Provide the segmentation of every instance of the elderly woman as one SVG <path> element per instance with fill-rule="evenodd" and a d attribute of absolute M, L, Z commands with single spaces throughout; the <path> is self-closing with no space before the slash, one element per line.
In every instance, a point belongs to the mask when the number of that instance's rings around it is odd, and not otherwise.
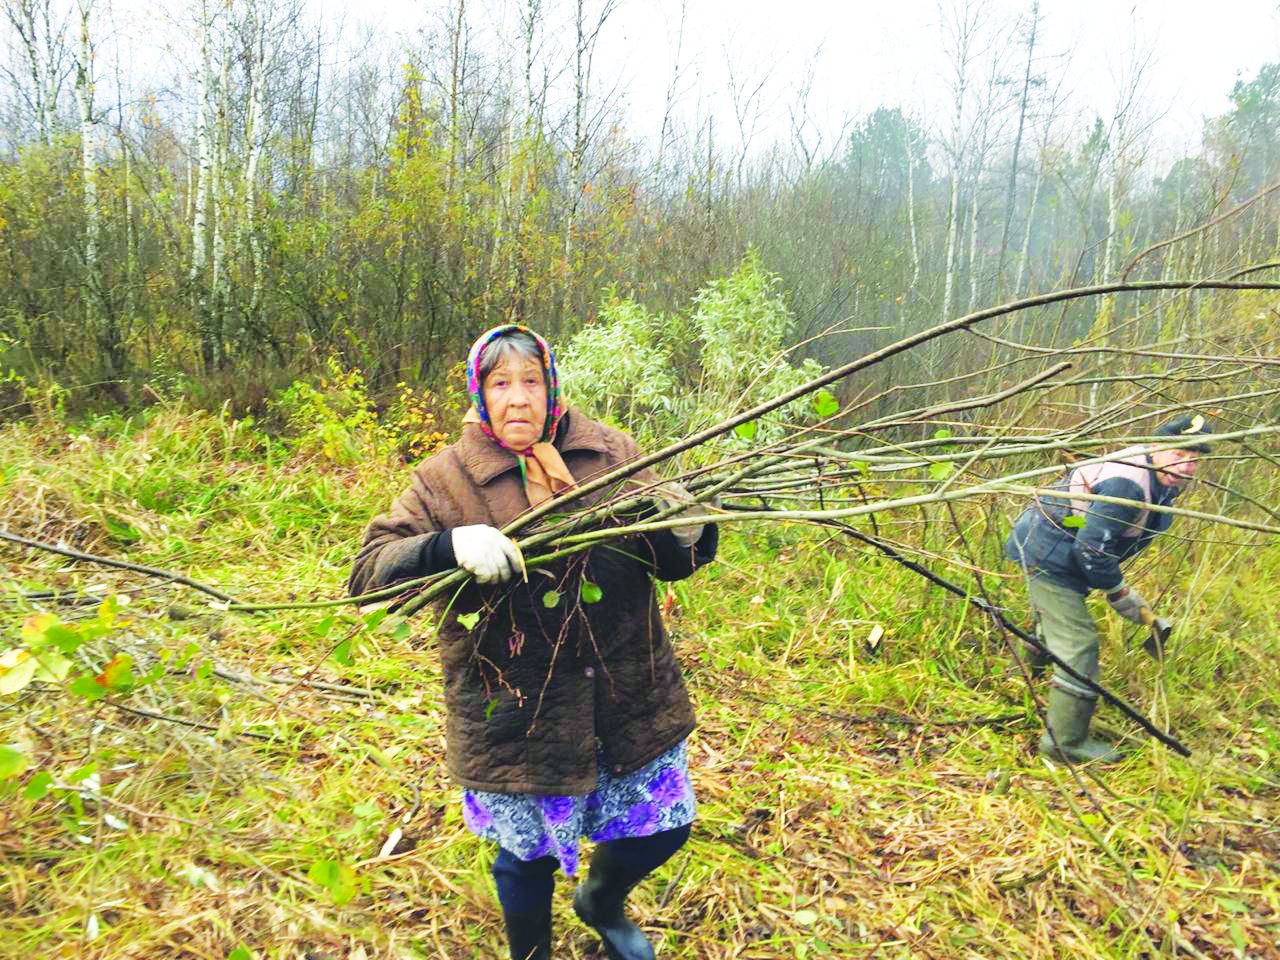
<path fill-rule="evenodd" d="M 686 740 L 694 726 L 693 710 L 656 601 L 653 579 L 680 580 L 715 558 L 717 527 L 695 521 L 686 526 L 612 541 L 550 567 L 525 570 L 518 547 L 500 531 L 526 509 L 638 456 L 638 447 L 628 435 L 562 407 L 553 353 L 543 339 L 520 325 L 503 325 L 481 335 L 470 351 L 466 372 L 472 403 L 459 440 L 415 467 L 409 489 L 368 528 L 348 585 L 353 594 L 459 567 L 474 575 L 462 590 L 439 608 L 449 772 L 463 788 L 462 813 L 470 831 L 499 845 L 493 870 L 513 960 L 550 957 L 552 895 L 556 870 L 577 875 L 581 837 L 596 842 L 587 877 L 574 894 L 574 910 L 600 937 L 613 960 L 649 960 L 655 953 L 641 931 L 623 912 L 631 888 L 675 853 L 688 837 L 696 809 L 687 767 Z M 625 489 L 679 499 L 682 493 L 644 469 L 625 482 Z M 618 491 L 617 487 L 585 495 L 579 503 L 590 504 Z"/>
<path fill-rule="evenodd" d="M 1098 631 L 1084 601 L 1091 590 L 1102 590 L 1110 607 L 1120 616 L 1135 623 L 1155 626 L 1155 635 L 1166 636 L 1170 626 L 1125 579 L 1121 564 L 1145 550 L 1155 536 L 1165 533 L 1173 522 L 1172 514 L 1147 508 L 1170 505 L 1197 474 L 1201 454 L 1208 452 L 1211 429 L 1204 415 L 1176 417 L 1157 428 L 1154 435 L 1179 442 L 1178 448 L 1152 449 L 1147 445 L 1129 447 L 1100 460 L 1071 469 L 1056 487 L 1063 496 L 1037 498 L 1019 517 L 1005 545 L 1006 556 L 1018 563 L 1027 575 L 1030 601 L 1041 637 L 1047 649 L 1076 672 L 1096 682 L 1100 674 Z M 1122 754 L 1088 734 L 1098 693 L 1058 668 L 1052 676 L 1040 753 L 1075 763 L 1115 762 Z M 1127 502 L 1104 502 L 1070 498 L 1073 493 L 1093 494 Z M 1162 655 L 1162 639 L 1145 645 L 1154 656 Z M 1037 671 L 1047 664 L 1036 662 Z"/>

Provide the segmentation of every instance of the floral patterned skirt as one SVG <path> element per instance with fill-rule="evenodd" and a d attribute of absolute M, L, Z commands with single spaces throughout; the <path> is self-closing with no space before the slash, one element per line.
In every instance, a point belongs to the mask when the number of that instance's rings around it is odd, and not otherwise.
<path fill-rule="evenodd" d="M 479 837 L 493 840 L 523 861 L 554 855 L 566 875 L 575 877 L 579 860 L 579 839 L 585 836 L 596 842 L 651 835 L 693 823 L 696 807 L 689 775 L 686 742 L 681 742 L 643 767 L 624 776 L 614 777 L 606 764 L 600 761 L 596 790 L 585 796 L 506 794 L 466 789 L 463 795 L 463 817 L 468 828 Z"/>

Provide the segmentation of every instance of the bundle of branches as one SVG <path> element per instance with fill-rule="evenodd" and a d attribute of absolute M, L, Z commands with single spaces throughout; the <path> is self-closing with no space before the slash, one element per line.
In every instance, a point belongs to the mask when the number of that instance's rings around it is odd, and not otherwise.
<path fill-rule="evenodd" d="M 954 507 L 1004 494 L 1026 498 L 1047 492 L 1044 478 L 1062 471 L 1062 460 L 1081 462 L 1105 458 L 1102 447 L 1145 441 L 1157 449 L 1179 445 L 1140 426 L 1188 410 L 1216 410 L 1229 428 L 1217 436 L 1250 456 L 1265 456 L 1251 444 L 1280 430 L 1257 411 L 1272 408 L 1280 387 L 1217 393 L 1232 380 L 1262 381 L 1259 371 L 1280 367 L 1275 356 L 1186 353 L 1157 344 L 1129 348 L 1076 346 L 1063 351 L 999 341 L 1022 355 L 944 380 L 895 385 L 877 395 L 861 397 L 808 426 L 784 425 L 782 438 L 764 446 L 742 449 L 743 428 L 830 384 L 944 336 L 971 330 L 983 320 L 1064 301 L 1128 291 L 1280 289 L 1280 283 L 1233 281 L 1116 283 L 1056 292 L 973 313 L 910 336 L 828 372 L 792 390 L 580 485 L 524 514 L 503 531 L 518 541 L 529 568 L 538 568 L 616 539 L 687 524 L 680 507 L 653 510 L 654 485 L 635 481 L 638 471 L 660 464 L 693 493 L 693 502 L 714 506 L 717 522 L 802 522 L 846 535 L 887 555 L 983 610 L 1007 633 L 1032 646 L 1166 744 L 1185 754 L 1186 749 L 1115 695 L 1043 650 L 1036 638 L 1008 620 L 986 593 L 980 577 L 972 589 L 955 585 L 924 566 L 927 550 L 887 539 L 877 526 L 879 515 L 941 504 L 960 528 Z M 1030 361 L 1041 369 L 1012 386 L 858 421 L 858 415 L 888 394 L 926 393 L 942 386 L 990 382 L 1016 364 Z M 406 582 L 355 598 L 361 604 L 394 602 L 402 614 L 411 615 L 431 601 L 455 595 L 469 576 L 462 570 Z M 1070 426 L 1054 427 L 1042 401 L 1049 391 L 1087 390 L 1095 395 L 1100 383 L 1124 394 Z M 1153 509 L 1269 535 L 1280 533 L 1280 514 L 1225 483 L 1207 481 L 1240 500 L 1252 502 L 1270 523 L 1170 506 Z M 1092 352 L 1155 359 L 1162 367 L 1149 372 L 1067 377 L 1074 358 Z M 695 467 L 680 468 L 683 453 L 724 438 L 731 440 Z M 932 558 L 980 571 L 976 556 Z M 1172 395 L 1208 383 L 1197 399 L 1174 401 Z M 1017 412 L 982 421 L 976 412 L 1011 407 Z M 1085 501 L 1116 502 L 1114 498 L 1082 493 Z M 1042 414 L 1036 427 L 1023 423 L 1033 410 Z M 856 518 L 867 518 L 870 532 L 851 526 Z M 590 495 L 592 504 L 584 508 L 577 502 Z M 940 425 L 931 438 L 918 435 Z M 231 603 L 229 609 L 261 609 Z M 962 435 L 949 429 L 963 423 Z"/>
<path fill-rule="evenodd" d="M 899 384 L 841 405 L 828 396 L 818 408 L 824 418 L 808 425 L 783 425 L 780 440 L 744 450 L 744 427 L 830 385 L 946 336 L 974 331 L 983 321 L 1047 305 L 1129 291 L 1280 290 L 1280 282 L 1227 280 L 1114 283 L 1053 292 L 976 312 L 909 336 L 825 373 L 796 388 L 581 484 L 530 510 L 503 530 L 521 546 L 528 567 L 535 569 L 623 537 L 684 525 L 683 507 L 652 508 L 656 485 L 635 480 L 637 472 L 661 464 L 668 479 L 680 480 L 720 523 L 767 522 L 805 523 L 849 537 L 906 566 L 982 610 L 1007 634 L 1031 645 L 1161 741 L 1185 754 L 1187 749 L 1115 695 L 1041 649 L 1036 638 L 1010 621 L 988 595 L 980 575 L 972 587 L 957 586 L 926 565 L 939 560 L 980 572 L 955 512 L 960 503 L 986 505 L 994 496 L 1045 494 L 1044 477 L 1061 472 L 1062 462 L 1046 464 L 1046 457 L 1098 459 L 1105 446 L 1142 441 L 1173 448 L 1178 442 L 1151 435 L 1148 423 L 1182 411 L 1222 408 L 1220 440 L 1251 456 L 1269 459 L 1254 443 L 1280 431 L 1268 415 L 1280 390 L 1259 385 L 1280 363 L 1267 353 L 1215 354 L 1183 352 L 1160 343 L 1122 349 L 1106 344 L 1057 350 L 993 338 L 1011 357 L 944 380 Z M 447 602 L 469 578 L 463 570 L 408 581 L 352 599 L 283 604 L 237 603 L 219 594 L 219 608 L 243 612 L 391 602 L 406 617 L 433 601 Z M 924 546 L 895 542 L 880 529 L 879 517 L 896 512 L 924 510 L 936 504 L 945 510 L 959 532 L 964 557 L 932 555 Z M 934 395 L 941 388 L 998 382 L 1022 362 L 1039 368 L 1014 385 L 860 420 L 868 409 L 890 395 Z M 1226 482 L 1208 481 L 1229 496 L 1254 505 L 1266 520 L 1169 507 L 1152 508 L 1268 535 L 1280 534 L 1280 514 Z M 1043 403 L 1050 391 L 1086 391 L 1095 399 L 1100 385 L 1124 394 L 1066 427 L 1054 422 L 1071 420 Z M 1155 370 L 1070 377 L 1076 359 L 1092 353 L 1109 357 L 1122 353 L 1161 364 Z M 708 444 L 712 453 L 690 466 L 682 455 Z M 1242 380 L 1248 388 L 1222 394 L 1222 385 Z M 1082 493 L 1078 499 L 1111 502 L 1114 498 Z M 984 422 L 979 411 L 1001 411 Z M 865 517 L 868 531 L 852 525 Z M 1023 422 L 1037 412 L 1035 426 Z"/>

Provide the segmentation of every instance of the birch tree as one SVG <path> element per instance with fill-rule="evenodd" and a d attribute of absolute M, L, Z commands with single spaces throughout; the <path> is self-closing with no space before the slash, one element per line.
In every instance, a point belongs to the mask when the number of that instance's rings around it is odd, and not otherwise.
<path fill-rule="evenodd" d="M 84 222 L 82 252 L 83 266 L 82 297 L 86 329 L 92 332 L 108 364 L 109 373 L 113 376 L 120 373 L 123 359 L 115 325 L 111 321 L 105 308 L 105 287 L 99 255 L 100 221 L 98 199 L 98 125 L 94 101 L 94 50 L 90 30 L 93 0 L 78 0 L 77 12 L 79 21 L 78 42 L 75 59 L 75 94 L 79 118 L 83 218 Z"/>
<path fill-rule="evenodd" d="M 579 210 L 585 186 L 584 172 L 587 153 L 594 133 L 594 118 L 601 116 L 602 110 L 591 112 L 593 64 L 597 43 L 608 20 L 619 6 L 620 0 L 604 0 L 595 12 L 589 16 L 586 0 L 575 0 L 573 26 L 575 43 L 574 51 L 572 132 L 567 160 L 569 184 L 564 229 L 563 258 L 566 277 L 563 287 L 561 318 L 570 314 L 572 285 L 568 279 L 574 271 L 577 257 L 577 236 Z"/>
<path fill-rule="evenodd" d="M 0 10 L 18 40 L 21 64 L 17 69 L 25 73 L 25 78 L 14 71 L 6 70 L 10 85 L 24 102 L 34 120 L 38 139 L 47 146 L 52 146 L 57 123 L 58 107 L 62 86 L 67 75 L 68 51 L 62 39 L 67 33 L 69 13 L 60 17 L 53 11 L 53 0 L 1 0 Z"/>
<path fill-rule="evenodd" d="M 216 362 L 215 346 L 210 338 L 208 293 L 204 276 L 207 253 L 208 209 L 214 160 L 213 155 L 214 146 L 210 128 L 209 105 L 212 84 L 210 50 L 213 22 L 208 0 L 200 0 L 198 28 L 199 53 L 196 65 L 196 94 L 195 98 L 196 150 L 191 190 L 194 196 L 190 233 L 191 252 L 188 277 L 192 309 L 200 335 L 201 354 L 205 370 L 211 370 Z"/>
<path fill-rule="evenodd" d="M 1042 17 L 1038 0 L 1033 0 L 1025 22 L 1026 42 L 1026 54 L 1021 91 L 1018 100 L 1018 117 L 1010 164 L 1009 180 L 1006 187 L 1003 222 L 996 269 L 1002 285 L 1006 254 L 1008 247 L 1011 226 L 1014 218 L 1021 147 L 1031 96 L 1037 37 Z M 1043 82 L 1038 76 L 1033 81 L 1038 84 Z"/>
<path fill-rule="evenodd" d="M 949 165 L 949 193 L 947 211 L 947 233 L 944 260 L 944 282 L 942 306 L 943 321 L 951 317 L 958 266 L 958 232 L 960 216 L 960 193 L 971 133 L 967 110 L 974 65 L 979 55 L 978 35 L 984 19 L 984 6 L 976 0 L 956 0 L 949 9 L 940 9 L 943 26 L 943 40 L 949 67 L 947 82 L 953 107 L 950 126 L 943 140 L 944 150 Z"/>

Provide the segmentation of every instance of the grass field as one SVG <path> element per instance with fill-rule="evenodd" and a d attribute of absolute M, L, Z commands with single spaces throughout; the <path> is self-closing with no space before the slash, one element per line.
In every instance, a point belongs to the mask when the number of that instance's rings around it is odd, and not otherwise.
<path fill-rule="evenodd" d="M 1139 582 L 1179 624 L 1178 642 L 1163 667 L 1144 658 L 1132 634 L 1104 611 L 1104 681 L 1192 747 L 1189 761 L 1159 747 L 1104 707 L 1099 721 L 1131 751 L 1124 764 L 1094 773 L 1054 767 L 1035 756 L 1036 707 L 999 636 L 978 613 L 889 562 L 802 527 L 749 525 L 725 533 L 721 561 L 672 590 L 670 623 L 700 717 L 690 754 L 701 811 L 690 844 L 636 894 L 634 912 L 667 957 L 1280 957 L 1280 551 L 1236 530 L 1194 529 L 1195 541 L 1170 541 L 1143 563 Z M 5 648 L 19 645 L 23 622 L 48 611 L 81 640 L 65 682 L 36 682 L 0 697 L 0 745 L 9 745 L 0 788 L 0 956 L 18 958 L 455 958 L 505 956 L 486 847 L 466 831 L 444 766 L 441 694 L 430 621 L 364 623 L 343 609 L 230 616 L 188 587 L 1 544 Z M 243 421 L 169 407 L 140 418 L 0 427 L 0 527 L 30 537 L 176 571 L 259 602 L 339 598 L 364 524 L 403 487 L 408 467 L 379 459 L 349 467 L 302 455 Z M 986 587 L 1025 620 L 1025 601 L 990 536 L 977 536 Z M 596 938 L 573 917 L 563 878 L 556 902 L 557 958 L 592 957 Z M 891 530 L 945 558 L 957 554 L 949 533 L 912 517 Z M 125 663 L 130 678 L 91 700 L 74 679 Z M 973 574 L 940 558 L 938 572 L 971 585 Z M 90 591 L 54 601 L 30 598 L 39 591 Z M 379 855 L 393 830 L 403 831 L 394 853 Z M 1019 505 L 997 503 L 1006 527 Z M 93 599 L 124 594 L 126 605 Z"/>

